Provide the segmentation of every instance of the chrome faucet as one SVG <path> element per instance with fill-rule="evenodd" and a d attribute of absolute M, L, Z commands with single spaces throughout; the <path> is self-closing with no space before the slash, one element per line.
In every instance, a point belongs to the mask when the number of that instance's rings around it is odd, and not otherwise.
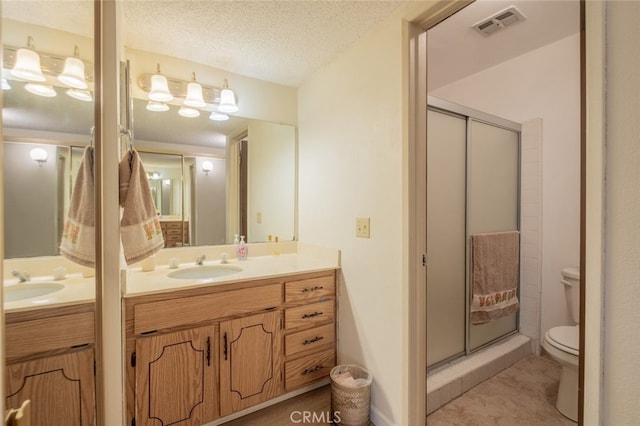
<path fill-rule="evenodd" d="M 196 265 L 200 265 L 199 266 L 203 265 L 204 260 L 206 257 L 206 255 L 204 254 L 200 256 L 196 259 Z"/>
<path fill-rule="evenodd" d="M 11 272 L 14 277 L 18 278 L 19 282 L 23 283 L 30 280 L 30 274 L 26 272 L 21 272 L 14 270 Z"/>

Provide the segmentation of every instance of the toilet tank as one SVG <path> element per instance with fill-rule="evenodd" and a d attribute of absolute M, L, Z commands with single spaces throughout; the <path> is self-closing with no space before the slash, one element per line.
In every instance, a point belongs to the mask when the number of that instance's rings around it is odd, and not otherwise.
<path fill-rule="evenodd" d="M 567 306 L 569 313 L 576 324 L 579 324 L 580 314 L 580 278 L 579 269 L 576 267 L 569 267 L 562 270 L 561 275 L 562 276 L 561 281 L 564 287 Z"/>

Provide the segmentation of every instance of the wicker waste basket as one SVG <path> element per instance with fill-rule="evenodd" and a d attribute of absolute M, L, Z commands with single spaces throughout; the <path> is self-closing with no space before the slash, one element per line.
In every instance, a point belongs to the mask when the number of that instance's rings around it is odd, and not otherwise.
<path fill-rule="evenodd" d="M 365 426 L 369 424 L 370 416 L 370 392 L 372 377 L 366 369 L 356 365 L 339 365 L 331 369 L 330 373 L 331 383 L 331 411 L 333 414 L 335 424 L 342 426 Z"/>

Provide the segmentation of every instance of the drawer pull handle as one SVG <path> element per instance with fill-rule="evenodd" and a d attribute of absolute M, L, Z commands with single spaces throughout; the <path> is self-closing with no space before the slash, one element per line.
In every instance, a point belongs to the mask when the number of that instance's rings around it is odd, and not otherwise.
<path fill-rule="evenodd" d="M 314 338 L 310 339 L 306 339 L 303 341 L 303 345 L 306 345 L 317 342 L 318 341 L 323 339 L 325 337 L 321 336 L 315 336 Z"/>
<path fill-rule="evenodd" d="M 312 373 L 317 371 L 323 368 L 323 366 L 321 365 L 317 365 L 314 367 L 309 369 L 305 369 L 302 374 L 304 375 Z"/>
<path fill-rule="evenodd" d="M 317 312 L 316 310 L 316 312 L 309 314 L 304 314 L 302 317 L 303 319 L 312 318 L 323 314 L 323 312 Z"/>
<path fill-rule="evenodd" d="M 321 286 L 313 286 L 315 287 L 307 288 L 303 288 L 302 291 L 304 293 L 312 291 L 322 290 L 325 287 Z"/>

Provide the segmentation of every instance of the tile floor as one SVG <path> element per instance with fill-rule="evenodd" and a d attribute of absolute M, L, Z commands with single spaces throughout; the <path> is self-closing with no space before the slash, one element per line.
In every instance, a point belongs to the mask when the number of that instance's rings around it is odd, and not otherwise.
<path fill-rule="evenodd" d="M 554 408 L 560 374 L 560 366 L 553 360 L 545 356 L 530 355 L 486 381 L 476 386 L 457 398 L 427 416 L 427 426 L 572 426 L 576 424 L 563 416 Z"/>

